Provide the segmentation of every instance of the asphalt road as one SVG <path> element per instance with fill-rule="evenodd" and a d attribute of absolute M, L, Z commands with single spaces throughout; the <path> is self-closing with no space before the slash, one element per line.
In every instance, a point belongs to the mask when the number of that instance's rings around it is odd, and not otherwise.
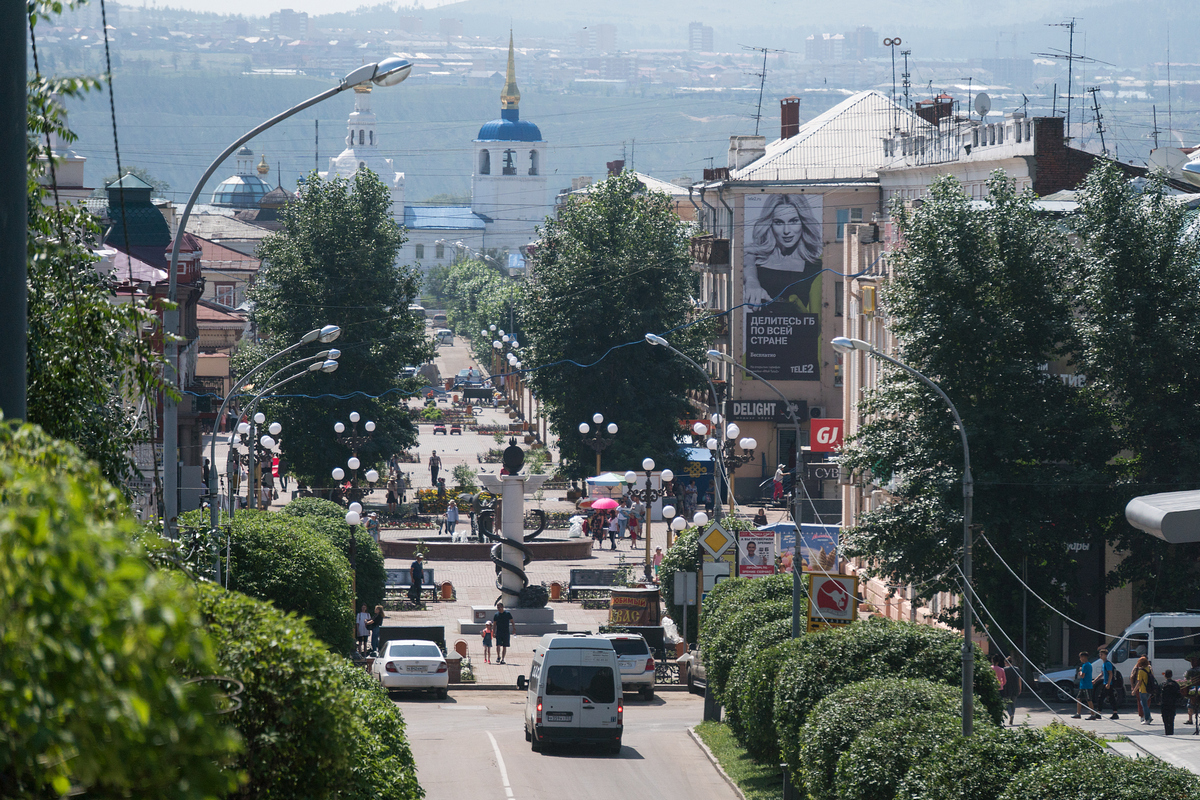
<path fill-rule="evenodd" d="M 408 694 L 393 695 L 407 722 L 407 734 L 417 762 L 419 779 L 430 800 L 563 800 L 610 800 L 633 797 L 686 797 L 690 800 L 733 800 L 736 796 L 686 731 L 702 718 L 702 699 L 682 692 L 660 693 L 650 704 L 627 694 L 622 752 L 619 757 L 595 754 L 584 747 L 553 747 L 541 753 L 533 753 L 524 739 L 522 720 L 524 692 L 454 691 L 447 702 Z"/>

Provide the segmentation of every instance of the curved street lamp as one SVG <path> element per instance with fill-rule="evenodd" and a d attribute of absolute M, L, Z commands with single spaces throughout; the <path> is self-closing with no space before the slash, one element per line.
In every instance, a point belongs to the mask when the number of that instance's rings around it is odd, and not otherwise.
<path fill-rule="evenodd" d="M 963 607 L 964 634 L 962 649 L 962 702 L 963 736 L 971 736 L 973 727 L 973 672 L 974 654 L 972 638 L 973 614 L 970 597 L 972 575 L 971 552 L 972 547 L 971 532 L 973 497 L 973 478 L 971 472 L 967 432 L 958 411 L 946 393 L 929 378 L 914 368 L 878 350 L 867 341 L 847 337 L 837 337 L 831 340 L 831 345 L 837 352 L 845 354 L 855 351 L 859 351 L 897 366 L 917 378 L 936 392 L 949 408 L 959 429 L 964 455 L 962 481 L 964 526 L 963 535 L 962 573 L 964 578 Z"/>
<path fill-rule="evenodd" d="M 665 484 L 671 482 L 674 478 L 674 472 L 669 469 L 663 469 L 660 474 L 660 487 L 656 490 L 651 487 L 651 479 L 655 464 L 652 458 L 643 459 L 642 466 L 645 476 L 645 488 L 640 490 L 635 488 L 638 476 L 633 470 L 627 471 L 624 475 L 624 479 L 628 485 L 627 493 L 633 498 L 644 503 L 646 510 L 645 551 L 645 562 L 644 569 L 647 580 L 651 580 L 652 572 L 651 539 L 652 513 L 652 506 L 653 502 L 667 495 Z"/>
<path fill-rule="evenodd" d="M 308 99 L 267 120 L 241 136 L 217 156 L 197 182 L 180 216 L 172 247 L 168 275 L 168 308 L 164 310 L 163 329 L 166 334 L 178 335 L 180 326 L 179 309 L 177 303 L 177 280 L 179 252 L 191 213 L 205 184 L 222 163 L 242 145 L 262 132 L 306 109 L 344 91 L 369 82 L 382 87 L 397 85 L 408 77 L 413 65 L 406 59 L 390 56 L 378 62 L 361 66 L 344 76 L 337 85 Z M 173 465 L 178 462 L 178 406 L 169 393 L 165 393 L 163 415 L 163 459 L 173 467 L 164 471 L 164 515 L 168 536 L 177 513 L 177 472 Z M 166 380 L 174 388 L 179 389 L 178 350 L 177 341 L 166 335 L 164 344 L 168 365 Z M 327 343 L 338 337 L 336 332 L 332 338 L 320 340 Z M 325 326 L 338 331 L 335 326 Z"/>

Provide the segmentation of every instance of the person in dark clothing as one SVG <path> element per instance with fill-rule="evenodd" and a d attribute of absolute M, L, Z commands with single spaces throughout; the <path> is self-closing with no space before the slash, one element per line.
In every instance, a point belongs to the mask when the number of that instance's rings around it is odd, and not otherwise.
<path fill-rule="evenodd" d="M 503 664 L 509 647 L 511 634 L 515 631 L 515 622 L 512 614 L 505 610 L 503 603 L 497 603 L 497 612 L 493 617 L 493 624 L 496 640 L 497 663 Z"/>
<path fill-rule="evenodd" d="M 411 580 L 408 595 L 409 600 L 415 604 L 419 605 L 421 596 L 423 576 L 423 564 L 421 555 L 418 553 L 415 559 L 410 566 Z"/>
<path fill-rule="evenodd" d="M 384 621 L 384 611 L 382 605 L 377 605 L 371 618 L 367 623 L 370 632 L 371 650 L 378 653 L 380 649 L 381 639 L 381 631 Z"/>
<path fill-rule="evenodd" d="M 1015 703 L 1022 690 L 1022 684 L 1019 672 L 1011 663 L 1011 656 L 1002 660 L 1001 665 L 1006 678 L 1001 692 L 1001 696 L 1008 714 L 1008 722 L 1010 726 L 1015 725 Z"/>
<path fill-rule="evenodd" d="M 1173 680 L 1173 671 L 1168 669 L 1163 672 L 1164 680 L 1161 685 L 1160 692 L 1161 714 L 1164 726 L 1165 735 L 1170 736 L 1174 734 L 1174 720 L 1181 697 L 1181 690 L 1178 682 Z"/>

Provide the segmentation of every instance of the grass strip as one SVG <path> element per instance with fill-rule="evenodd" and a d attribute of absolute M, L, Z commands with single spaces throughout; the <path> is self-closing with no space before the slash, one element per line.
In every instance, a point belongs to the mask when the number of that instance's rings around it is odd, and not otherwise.
<path fill-rule="evenodd" d="M 711 721 L 699 724 L 695 731 L 717 759 L 721 767 L 730 777 L 749 800 L 781 800 L 783 793 L 783 771 L 778 765 L 764 765 L 753 760 L 739 743 L 725 724 Z"/>

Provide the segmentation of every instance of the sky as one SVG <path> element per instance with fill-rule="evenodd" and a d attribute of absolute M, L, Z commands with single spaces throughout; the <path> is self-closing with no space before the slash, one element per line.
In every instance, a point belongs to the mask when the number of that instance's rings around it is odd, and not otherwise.
<path fill-rule="evenodd" d="M 212 12 L 224 14 L 243 14 L 249 16 L 266 16 L 283 8 L 306 12 L 313 15 L 352 11 L 364 5 L 376 5 L 369 0 L 168 0 L 164 2 L 149 3 L 151 5 L 166 6 L 204 12 Z M 425 8 L 434 8 L 451 3 L 455 0 L 419 0 L 419 5 Z M 139 0 L 128 0 L 130 5 L 137 5 Z"/>

